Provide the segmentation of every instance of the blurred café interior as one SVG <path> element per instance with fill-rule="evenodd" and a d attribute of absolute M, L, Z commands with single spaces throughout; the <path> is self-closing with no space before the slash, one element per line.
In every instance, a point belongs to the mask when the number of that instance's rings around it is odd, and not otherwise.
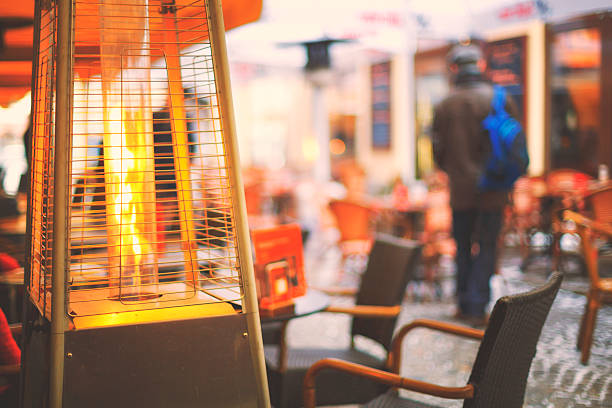
<path fill-rule="evenodd" d="M 612 75 L 612 7 L 609 0 L 332 0 L 20 0 L 0 4 L 0 337 L 0 406 L 13 407 L 247 407 L 356 406 L 383 407 L 478 406 L 482 407 L 612 407 Z M 448 176 L 434 163 L 432 133 L 434 107 L 452 91 L 447 57 L 453 45 L 475 43 L 485 52 L 487 80 L 504 88 L 514 102 L 526 136 L 530 166 L 508 194 L 497 251 L 487 325 L 466 321 L 455 313 L 455 256 Z"/>

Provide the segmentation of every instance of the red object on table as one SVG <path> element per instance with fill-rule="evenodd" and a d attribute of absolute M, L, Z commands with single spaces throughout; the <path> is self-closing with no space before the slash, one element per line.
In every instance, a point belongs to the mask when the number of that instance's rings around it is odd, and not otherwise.
<path fill-rule="evenodd" d="M 252 231 L 252 239 L 255 256 L 255 271 L 260 309 L 271 309 L 284 306 L 292 303 L 292 299 L 304 295 L 306 290 L 304 274 L 303 249 L 300 226 L 296 224 L 287 224 L 271 228 Z"/>
<path fill-rule="evenodd" d="M 14 270 L 18 268 L 19 268 L 19 263 L 11 256 L 5 253 L 0 253 L 0 273 Z"/>

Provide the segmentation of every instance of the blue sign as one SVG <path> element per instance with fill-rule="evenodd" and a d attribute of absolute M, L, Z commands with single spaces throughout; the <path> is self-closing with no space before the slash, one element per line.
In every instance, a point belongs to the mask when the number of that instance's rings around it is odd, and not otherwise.
<path fill-rule="evenodd" d="M 381 148 L 388 149 L 391 145 L 391 91 L 390 87 L 391 77 L 390 78 L 391 63 L 389 61 L 372 65 L 371 70 L 372 129 L 372 146 L 375 148 Z"/>

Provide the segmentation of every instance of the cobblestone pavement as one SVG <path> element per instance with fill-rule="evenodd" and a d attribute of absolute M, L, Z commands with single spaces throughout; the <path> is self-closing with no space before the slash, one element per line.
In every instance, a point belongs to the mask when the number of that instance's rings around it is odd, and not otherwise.
<path fill-rule="evenodd" d="M 612 407 L 612 306 L 603 306 L 599 312 L 590 361 L 587 366 L 580 365 L 579 354 L 575 347 L 579 322 L 585 303 L 585 297 L 572 289 L 577 285 L 583 288 L 586 284 L 586 278 L 574 277 L 560 292 L 552 308 L 540 339 L 536 356 L 532 364 L 526 392 L 525 408 Z M 401 373 L 406 376 L 445 385 L 462 385 L 467 381 L 478 346 L 476 342 L 425 330 L 417 330 L 405 340 Z M 293 346 L 310 346 L 331 347 L 349 344 L 350 317 L 335 314 L 322 313 L 292 321 L 288 331 L 288 343 Z M 450 276 L 443 281 L 441 300 L 430 296 L 415 298 L 414 293 L 427 294 L 427 288 L 411 288 L 403 305 L 398 326 L 417 318 L 430 318 L 453 322 L 452 280 Z M 519 271 L 518 265 L 520 261 L 516 255 L 509 254 L 502 258 L 501 273 L 491 281 L 494 299 L 500 296 L 525 291 L 546 279 L 546 272 L 539 267 L 524 274 Z M 338 260 L 335 255 L 327 253 L 327 259 L 317 261 L 316 272 L 310 272 L 309 281 L 320 283 L 333 281 Z M 444 407 L 459 407 L 463 403 L 409 393 L 411 398 L 434 403 Z M 383 352 L 362 338 L 356 345 L 370 349 L 374 354 Z M 350 303 L 350 299 L 339 298 L 334 303 Z"/>

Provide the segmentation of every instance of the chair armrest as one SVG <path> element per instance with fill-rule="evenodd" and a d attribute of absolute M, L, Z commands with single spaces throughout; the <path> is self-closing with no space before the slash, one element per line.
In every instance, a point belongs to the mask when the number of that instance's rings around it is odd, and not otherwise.
<path fill-rule="evenodd" d="M 344 313 L 359 317 L 372 317 L 393 318 L 399 315 L 402 306 L 375 306 L 365 305 L 343 306 L 334 306 L 332 305 L 325 309 L 325 312 L 338 313 Z"/>
<path fill-rule="evenodd" d="M 575 223 L 584 225 L 590 223 L 591 221 L 590 219 L 576 212 L 569 210 L 565 210 L 563 213 L 563 217 L 564 219 L 574 221 Z"/>
<path fill-rule="evenodd" d="M 405 336 L 412 330 L 416 328 L 428 328 L 434 330 L 467 338 L 478 340 L 482 340 L 485 331 L 450 323 L 426 319 L 417 319 L 405 325 L 397 332 L 392 341 L 391 350 L 388 356 L 387 365 L 392 372 L 399 373 L 399 367 L 401 360 L 401 344 Z"/>
<path fill-rule="evenodd" d="M 352 316 L 367 317 L 392 318 L 397 316 L 401 310 L 401 306 L 377 306 L 355 305 L 356 306 L 339 307 L 331 306 L 325 309 L 326 312 L 341 313 L 351 314 Z M 287 347 L 286 338 L 287 322 L 283 322 L 280 336 L 278 360 L 277 365 L 280 372 L 286 371 L 287 359 Z"/>
<path fill-rule="evenodd" d="M 318 361 L 310 367 L 305 376 L 303 383 L 303 390 L 304 408 L 314 408 L 316 404 L 315 378 L 319 371 L 326 369 L 331 369 L 366 378 L 393 387 L 397 387 L 439 397 L 451 399 L 459 399 L 472 398 L 474 394 L 474 388 L 471 384 L 461 387 L 447 387 L 403 377 L 396 374 L 349 362 L 337 359 L 329 358 Z"/>
<path fill-rule="evenodd" d="M 20 373 L 20 367 L 19 363 L 14 365 L 0 365 L 0 377 L 5 377 L 17 375 Z"/>
<path fill-rule="evenodd" d="M 11 332 L 14 337 L 22 334 L 22 325 L 21 323 L 18 323 L 14 324 L 10 324 L 9 327 Z"/>
<path fill-rule="evenodd" d="M 596 232 L 610 236 L 612 236 L 612 226 L 608 224 L 594 220 L 593 220 L 573 211 L 567 210 L 563 212 L 564 219 L 573 221 L 577 224 L 590 229 Z"/>

